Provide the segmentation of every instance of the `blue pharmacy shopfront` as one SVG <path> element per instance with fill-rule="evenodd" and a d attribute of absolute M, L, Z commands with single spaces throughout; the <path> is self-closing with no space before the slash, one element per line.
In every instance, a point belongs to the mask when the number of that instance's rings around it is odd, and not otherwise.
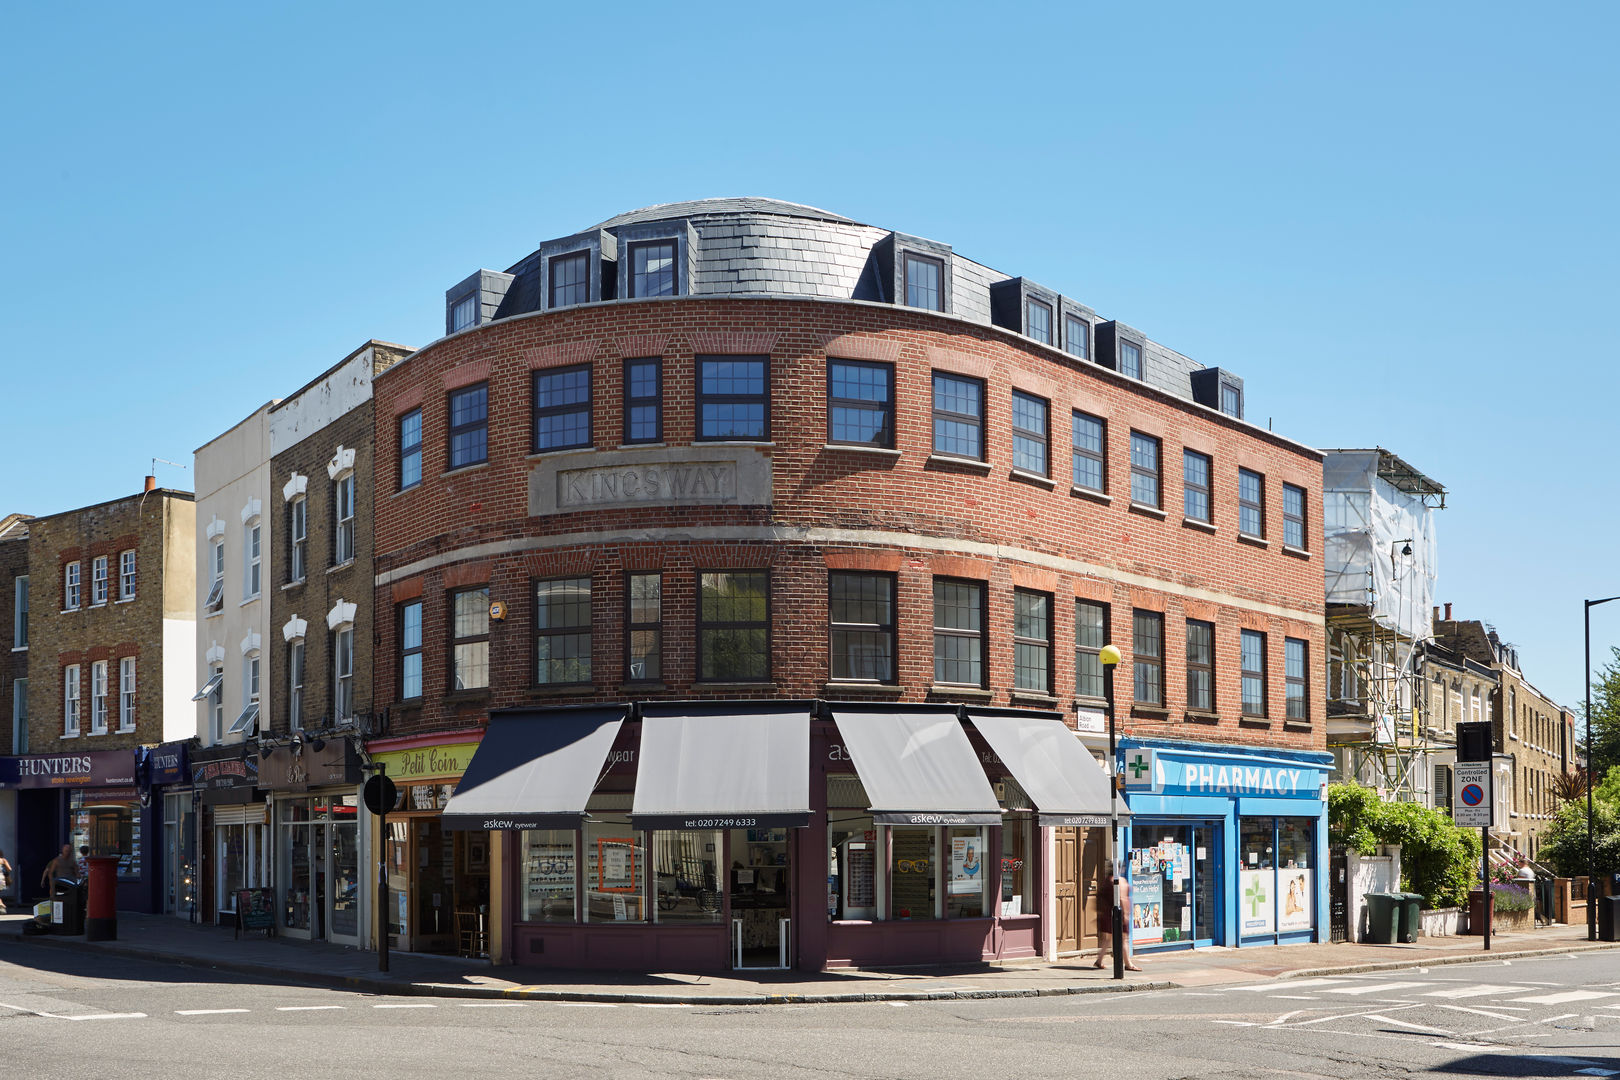
<path fill-rule="evenodd" d="M 1333 758 L 1328 753 L 1127 738 L 1120 741 L 1119 760 L 1130 817 L 1122 842 L 1130 880 L 1130 909 L 1125 912 L 1132 944 L 1137 949 L 1259 945 L 1324 940 L 1327 906 L 1325 789 Z"/>

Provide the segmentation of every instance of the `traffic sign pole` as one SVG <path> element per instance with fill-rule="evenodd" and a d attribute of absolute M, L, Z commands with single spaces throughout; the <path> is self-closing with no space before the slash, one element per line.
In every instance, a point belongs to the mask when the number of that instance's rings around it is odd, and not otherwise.
<path fill-rule="evenodd" d="M 1458 762 L 1454 767 L 1454 795 L 1453 818 L 1459 826 L 1477 826 L 1481 829 L 1482 851 L 1481 869 L 1483 894 L 1481 931 L 1484 951 L 1490 951 L 1493 916 L 1493 901 L 1490 878 L 1489 837 L 1492 809 L 1494 805 L 1491 761 Z"/>

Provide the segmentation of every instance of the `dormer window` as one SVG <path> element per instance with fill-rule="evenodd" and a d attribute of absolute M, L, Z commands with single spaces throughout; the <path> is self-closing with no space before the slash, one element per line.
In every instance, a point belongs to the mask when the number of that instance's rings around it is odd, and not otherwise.
<path fill-rule="evenodd" d="M 550 290 L 549 307 L 554 308 L 589 302 L 590 296 L 590 283 L 589 278 L 590 256 L 586 250 L 553 257 L 550 262 Z"/>
<path fill-rule="evenodd" d="M 1142 379 L 1142 354 L 1141 347 L 1135 343 L 1121 340 L 1119 354 L 1119 367 L 1120 373 L 1134 379 Z"/>
<path fill-rule="evenodd" d="M 630 244 L 630 271 L 629 296 L 635 298 L 677 295 L 676 261 L 678 246 L 674 239 Z"/>
<path fill-rule="evenodd" d="M 450 332 L 455 334 L 476 324 L 477 312 L 478 301 L 476 293 L 471 293 L 456 301 L 451 309 Z"/>
<path fill-rule="evenodd" d="M 906 252 L 904 256 L 905 305 L 937 311 L 943 311 L 943 260 Z"/>

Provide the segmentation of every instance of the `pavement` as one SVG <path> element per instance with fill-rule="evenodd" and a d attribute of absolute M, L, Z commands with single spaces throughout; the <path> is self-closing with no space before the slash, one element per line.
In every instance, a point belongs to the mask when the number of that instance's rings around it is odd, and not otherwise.
<path fill-rule="evenodd" d="M 173 963 L 303 985 L 323 986 L 384 995 L 710 1005 L 938 1000 L 1110 993 L 1256 982 L 1269 979 L 1340 974 L 1620 948 L 1620 943 L 1588 942 L 1586 927 L 1557 925 L 1495 936 L 1488 954 L 1477 936 L 1422 938 L 1416 943 L 1388 945 L 1318 943 L 1137 953 L 1142 971 L 1115 982 L 1110 969 L 1092 969 L 1093 956 L 964 965 L 846 969 L 820 972 L 628 973 L 493 966 L 487 961 L 391 951 L 388 972 L 380 971 L 378 954 L 343 946 L 267 937 L 262 931 L 234 937 L 232 929 L 190 923 L 174 917 L 119 912 L 116 941 L 89 941 L 82 936 L 24 934 L 27 915 L 0 916 L 0 960 L 5 960 L 13 942 Z"/>

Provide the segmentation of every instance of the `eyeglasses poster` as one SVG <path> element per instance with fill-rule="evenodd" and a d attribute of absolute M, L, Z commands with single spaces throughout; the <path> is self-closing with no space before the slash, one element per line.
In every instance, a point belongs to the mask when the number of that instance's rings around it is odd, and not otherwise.
<path fill-rule="evenodd" d="M 981 891 L 984 877 L 979 849 L 982 845 L 977 837 L 952 837 L 951 842 L 951 878 L 949 887 L 951 895 L 973 895 Z"/>

